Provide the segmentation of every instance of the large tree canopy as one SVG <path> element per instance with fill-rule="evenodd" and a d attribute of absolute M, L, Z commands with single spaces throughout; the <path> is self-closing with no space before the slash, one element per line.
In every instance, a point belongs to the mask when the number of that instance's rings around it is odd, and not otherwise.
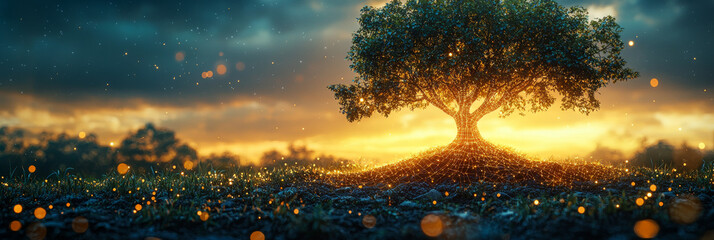
<path fill-rule="evenodd" d="M 338 84 L 329 86 L 341 106 L 341 110 L 351 122 L 370 116 L 375 112 L 387 116 L 393 111 L 406 107 L 413 109 L 433 105 L 456 119 L 459 132 L 473 132 L 480 139 L 475 123 L 486 114 L 500 109 L 501 116 L 506 116 L 514 112 L 543 111 L 555 103 L 556 95 L 561 95 L 561 109 L 571 109 L 587 114 L 600 106 L 595 96 L 598 89 L 608 84 L 637 77 L 637 73 L 625 67 L 625 62 L 619 55 L 624 46 L 620 38 L 621 28 L 611 16 L 589 21 L 586 9 L 579 7 L 566 8 L 550 0 L 409 0 L 404 3 L 395 0 L 380 8 L 367 6 L 362 9 L 357 32 L 353 36 L 353 44 L 346 58 L 353 63 L 349 67 L 358 74 L 351 85 Z"/>

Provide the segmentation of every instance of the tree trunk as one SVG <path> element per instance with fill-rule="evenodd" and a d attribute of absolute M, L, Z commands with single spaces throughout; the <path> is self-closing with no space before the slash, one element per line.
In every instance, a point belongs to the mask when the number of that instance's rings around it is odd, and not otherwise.
<path fill-rule="evenodd" d="M 457 127 L 457 135 L 451 144 L 454 145 L 471 145 L 480 144 L 484 142 L 477 127 L 477 121 L 481 118 L 477 119 L 473 119 L 465 114 L 459 114 L 455 119 Z"/>

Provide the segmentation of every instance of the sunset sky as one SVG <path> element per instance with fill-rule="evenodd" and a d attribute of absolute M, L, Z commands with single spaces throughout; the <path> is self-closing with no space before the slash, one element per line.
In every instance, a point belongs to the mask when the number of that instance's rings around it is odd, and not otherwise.
<path fill-rule="evenodd" d="M 130 132 L 149 122 L 176 131 L 179 138 L 195 147 L 202 154 L 230 151 L 250 160 L 256 161 L 262 152 L 275 148 L 283 150 L 288 143 L 306 144 L 319 152 L 380 163 L 395 161 L 432 147 L 449 143 L 457 133 L 452 119 L 435 108 L 399 112 L 388 117 L 377 116 L 351 124 L 343 116 L 327 85 L 350 82 L 355 76 L 345 58 L 351 44 L 351 35 L 358 27 L 359 9 L 365 5 L 382 6 L 384 1 L 305 0 L 287 1 L 262 0 L 222 1 L 162 1 L 151 3 L 124 1 L 31 1 L 0 1 L 0 125 L 25 128 L 35 131 L 92 132 L 98 134 L 102 143 L 118 142 Z M 587 116 L 571 111 L 562 111 L 556 104 L 547 112 L 498 118 L 497 114 L 488 115 L 478 124 L 483 136 L 492 142 L 509 146 L 537 158 L 561 158 L 587 155 L 599 144 L 630 153 L 639 147 L 643 139 L 649 144 L 663 138 L 676 145 L 684 142 L 711 150 L 714 143 L 714 47 L 712 40 L 714 1 L 639 0 L 559 1 L 560 4 L 586 6 L 592 18 L 613 15 L 624 29 L 621 35 L 624 43 L 634 42 L 622 52 L 630 68 L 640 72 L 640 78 L 608 86 L 600 91 L 601 109 Z M 655 88 L 650 83 L 652 78 L 659 80 Z"/>

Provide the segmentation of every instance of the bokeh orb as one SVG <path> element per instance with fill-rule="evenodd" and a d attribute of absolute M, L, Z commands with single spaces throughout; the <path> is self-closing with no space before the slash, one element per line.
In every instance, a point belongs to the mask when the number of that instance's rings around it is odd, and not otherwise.
<path fill-rule="evenodd" d="M 124 163 L 119 163 L 121 164 L 118 164 L 117 168 L 117 172 L 122 175 L 126 174 L 128 172 L 129 168 L 129 166 L 128 165 Z"/>
<path fill-rule="evenodd" d="M 677 223 L 682 224 L 688 224 L 692 223 L 698 219 L 702 211 L 702 207 L 701 203 L 697 197 L 689 195 L 672 200 L 674 201 L 669 205 L 668 212 L 671 220 Z"/>
<path fill-rule="evenodd" d="M 422 230 L 425 235 L 432 237 L 436 237 L 440 235 L 443 231 L 443 223 L 440 217 L 436 215 L 432 214 L 428 214 L 421 220 L 421 224 L 420 225 Z"/>
<path fill-rule="evenodd" d="M 184 60 L 185 58 L 185 53 L 182 51 L 178 51 L 180 52 L 176 52 L 175 56 L 175 60 L 178 62 L 180 62 Z"/>
<path fill-rule="evenodd" d="M 250 236 L 250 240 L 265 240 L 265 235 L 260 231 L 253 231 Z"/>
<path fill-rule="evenodd" d="M 36 171 L 36 167 L 34 165 L 30 165 L 28 168 L 28 170 L 30 173 L 34 173 Z"/>
<path fill-rule="evenodd" d="M 370 229 L 375 227 L 376 226 L 377 218 L 372 215 L 365 215 L 362 220 L 362 224 L 367 228 Z"/>
<path fill-rule="evenodd" d="M 223 64 L 219 64 L 216 68 L 216 73 L 220 75 L 224 75 L 227 71 L 227 69 L 225 65 Z"/>
<path fill-rule="evenodd" d="M 20 213 L 22 212 L 23 208 L 20 204 L 16 204 L 13 208 L 13 210 L 14 212 L 19 214 Z"/>
<path fill-rule="evenodd" d="M 647 219 L 643 220 L 637 221 L 634 227 L 634 231 L 637 236 L 641 238 L 648 239 L 650 239 L 656 237 L 660 229 L 658 223 L 651 219 Z"/>
<path fill-rule="evenodd" d="M 34 216 L 38 219 L 44 219 L 46 216 L 46 210 L 44 208 L 40 207 L 39 207 L 34 210 Z"/>
<path fill-rule="evenodd" d="M 652 78 L 650 81 L 651 88 L 652 86 L 653 88 L 658 86 L 659 82 L 657 78 Z"/>
<path fill-rule="evenodd" d="M 11 231 L 18 231 L 20 230 L 22 226 L 21 222 L 20 222 L 16 220 L 15 220 L 10 223 L 10 227 Z"/>
<path fill-rule="evenodd" d="M 74 232 L 78 233 L 82 233 L 86 232 L 89 226 L 88 220 L 85 218 L 81 216 L 77 216 L 79 217 L 75 217 L 72 222 L 72 228 Z"/>
<path fill-rule="evenodd" d="M 27 226 L 25 230 L 26 233 L 28 238 L 32 240 L 40 240 L 45 239 L 45 238 L 47 234 L 47 229 L 42 223 L 36 222 Z"/>

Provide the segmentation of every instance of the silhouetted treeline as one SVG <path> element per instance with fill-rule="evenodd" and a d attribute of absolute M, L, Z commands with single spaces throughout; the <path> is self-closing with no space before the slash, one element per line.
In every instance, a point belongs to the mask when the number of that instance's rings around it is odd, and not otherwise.
<path fill-rule="evenodd" d="M 685 142 L 677 146 L 671 144 L 664 140 L 659 140 L 656 143 L 649 145 L 643 143 L 640 149 L 635 152 L 633 156 L 627 157 L 622 151 L 598 145 L 594 151 L 589 155 L 592 160 L 607 164 L 618 166 L 633 166 L 653 168 L 674 168 L 684 170 L 695 170 L 699 169 L 705 164 L 711 164 L 714 160 L 714 151 L 704 151 L 689 145 Z"/>
<path fill-rule="evenodd" d="M 260 161 L 260 165 L 266 167 L 297 166 L 313 166 L 328 169 L 343 169 L 353 167 L 355 166 L 352 161 L 343 158 L 339 158 L 329 155 L 323 155 L 316 156 L 315 152 L 309 149 L 305 146 L 298 146 L 291 144 L 288 147 L 288 154 L 283 154 L 275 150 L 268 151 L 264 153 Z"/>
<path fill-rule="evenodd" d="M 21 128 L 0 127 L 0 176 L 6 176 L 24 174 L 28 173 L 30 166 L 35 166 L 34 174 L 44 177 L 58 171 L 63 171 L 71 167 L 71 173 L 83 176 L 98 176 L 115 170 L 118 163 L 125 163 L 131 166 L 131 171 L 139 173 L 173 168 L 189 170 L 200 166 L 205 168 L 210 167 L 214 169 L 226 169 L 241 166 L 241 160 L 239 156 L 228 152 L 199 157 L 196 150 L 177 138 L 174 131 L 164 128 L 160 128 L 149 123 L 139 129 L 131 133 L 116 147 L 106 146 L 99 143 L 95 134 L 89 133 L 83 136 L 49 132 L 33 133 Z M 339 163 L 347 163 L 347 160 L 323 155 L 313 159 L 314 152 L 304 147 L 289 146 L 287 155 L 283 155 L 274 149 L 265 153 L 261 163 L 268 167 L 273 167 L 287 163 L 304 166 L 315 164 L 320 167 L 329 168 L 337 167 Z M 277 161 L 267 161 L 267 156 L 273 157 Z M 242 165 L 251 165 L 249 162 Z"/>

